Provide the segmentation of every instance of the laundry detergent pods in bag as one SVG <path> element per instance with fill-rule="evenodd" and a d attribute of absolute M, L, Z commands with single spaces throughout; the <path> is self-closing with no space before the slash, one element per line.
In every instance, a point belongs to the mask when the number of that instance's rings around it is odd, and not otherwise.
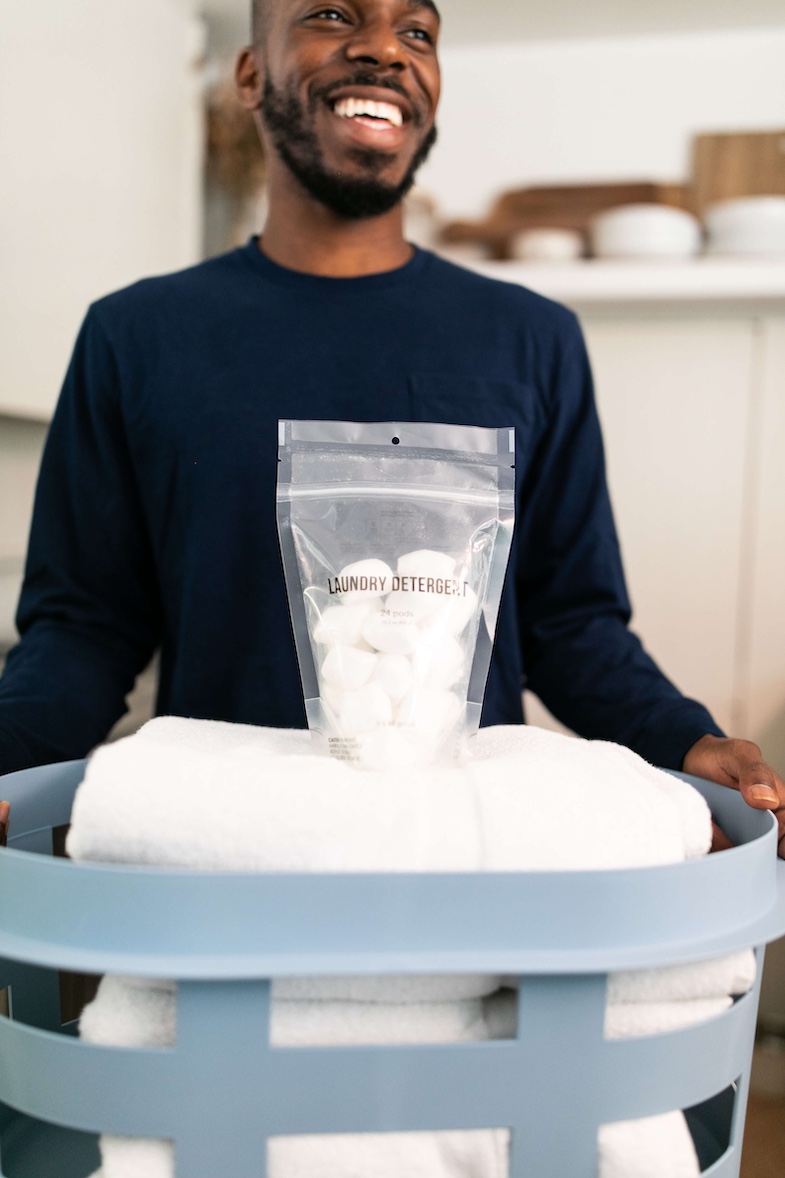
<path fill-rule="evenodd" d="M 285 575 L 309 726 L 321 750 L 362 767 L 377 769 L 455 762 L 463 758 L 468 738 L 478 729 L 503 582 L 511 543 L 514 512 L 514 431 L 429 423 L 366 423 L 323 421 L 283 421 L 279 423 L 278 524 Z"/>

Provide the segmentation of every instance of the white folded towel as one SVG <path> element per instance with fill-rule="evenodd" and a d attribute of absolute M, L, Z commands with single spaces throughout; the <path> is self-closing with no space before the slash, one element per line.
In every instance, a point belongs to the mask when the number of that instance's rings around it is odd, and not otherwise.
<path fill-rule="evenodd" d="M 711 843 L 711 816 L 703 797 L 686 782 L 654 767 L 627 748 L 607 742 L 582 740 L 531 726 L 514 725 L 480 729 L 471 746 L 473 761 L 470 766 L 482 807 L 483 834 L 493 845 L 496 869 L 523 870 L 566 870 L 631 867 L 674 862 L 708 853 Z M 562 816 L 562 832 L 555 830 L 554 816 Z"/>
<path fill-rule="evenodd" d="M 268 1145 L 268 1178 L 409 1178 L 436 1178 L 440 1175 L 459 1175 L 463 1178 L 507 1178 L 509 1135 L 505 1130 L 475 1130 L 353 1135 L 350 1142 L 347 1135 L 306 1135 L 270 1138 Z M 102 1167 L 91 1178 L 174 1178 L 174 1150 L 168 1141 L 114 1137 L 105 1137 L 100 1144 Z M 674 1172 L 672 1178 L 695 1178 L 697 1171 Z M 616 1168 L 614 1176 L 629 1178 L 633 1171 Z"/>
<path fill-rule="evenodd" d="M 699 1163 L 686 1121 L 681 1113 L 667 1113 L 661 1115 L 604 1125 L 599 1132 L 599 1174 L 604 1178 L 694 1178 L 700 1173 Z"/>
<path fill-rule="evenodd" d="M 274 1138 L 269 1143 L 268 1178 L 431 1178 L 507 1178 L 509 1131 L 501 1127 L 484 1130 L 352 1135 L 308 1135 Z M 486 999 L 426 1004 L 358 1003 L 343 1001 L 274 1001 L 271 1013 L 271 1042 L 278 1047 L 344 1045 L 348 1043 L 381 1043 L 471 1041 L 510 1037 L 515 1031 L 515 995 L 508 991 Z M 171 1046 L 176 1042 L 176 989 L 173 983 L 105 976 L 96 998 L 83 1012 L 79 1033 L 90 1042 L 128 1047 Z M 693 1144 L 680 1111 L 657 1117 L 605 1125 L 598 1132 L 600 1178 L 698 1178 L 699 1168 Z M 174 1178 L 173 1148 L 169 1142 L 106 1136 L 101 1138 L 102 1169 L 94 1178 Z"/>
<path fill-rule="evenodd" d="M 485 997 L 500 988 L 504 980 L 498 975 L 396 975 L 392 976 L 311 977 L 281 978 L 273 980 L 272 993 L 274 999 L 302 1000 L 317 999 L 324 1000 L 337 999 L 359 1003 L 422 1003 L 451 1002 Z"/>
<path fill-rule="evenodd" d="M 304 752 L 303 733 L 167 718 L 151 721 L 137 734 L 96 751 L 76 797 L 67 849 L 72 858 L 232 870 L 329 872 L 565 870 L 633 867 L 677 862 L 711 844 L 710 814 L 697 792 L 614 745 L 564 737 L 525 726 L 482 730 L 474 742 L 477 758 L 463 768 L 398 772 L 357 771 L 339 761 Z"/>
<path fill-rule="evenodd" d="M 270 1138 L 268 1150 L 268 1178 L 289 1178 L 293 1175 L 307 1175 L 315 1178 L 433 1178 L 441 1174 L 461 1175 L 465 1178 L 508 1178 L 509 1131 L 500 1129 L 379 1134 L 364 1134 L 353 1138 L 351 1168 L 347 1168 L 346 1138 L 340 1135 L 304 1135 L 293 1138 Z M 699 1178 L 699 1165 L 686 1122 L 680 1114 L 667 1114 L 603 1126 L 598 1134 L 599 1176 L 607 1178 Z M 168 1141 L 126 1138 L 104 1138 L 101 1143 L 102 1167 L 91 1178 L 174 1178 L 174 1150 Z"/>
<path fill-rule="evenodd" d="M 67 847 L 72 858 L 216 870 L 286 872 L 478 871 L 480 841 L 472 790 L 460 771 L 445 770 L 378 774 L 357 772 L 336 760 L 309 753 L 289 755 L 268 751 L 268 730 L 260 730 L 258 742 L 220 751 L 206 747 L 189 756 L 176 742 L 135 736 L 98 749 L 88 764 L 85 779 L 77 791 Z"/>
<path fill-rule="evenodd" d="M 727 996 L 679 1001 L 635 1002 L 606 1005 L 604 1035 L 609 1039 L 645 1036 L 681 1029 L 707 1020 L 720 1014 L 732 1005 L 732 997 Z M 484 1011 L 491 1038 L 510 1038 L 515 1035 L 517 994 L 512 989 L 502 989 L 484 999 Z"/>
<path fill-rule="evenodd" d="M 467 1042 L 489 1038 L 481 998 L 448 1001 L 395 1003 L 334 1000 L 274 1000 L 271 1011 L 270 1040 L 273 1046 L 284 1047 Z M 176 1041 L 176 985 L 166 980 L 142 980 L 108 975 L 101 980 L 96 998 L 84 1009 L 80 1022 L 80 1035 L 88 1041 L 119 1046 L 170 1046 Z"/>
<path fill-rule="evenodd" d="M 269 755 L 309 755 L 312 751 L 311 733 L 302 729 L 267 728 L 258 726 L 218 721 L 203 721 L 173 716 L 163 716 L 147 722 L 134 735 L 134 741 L 151 742 L 181 751 L 183 755 L 190 758 L 203 752 L 226 753 L 245 746 L 263 750 Z"/>
<path fill-rule="evenodd" d="M 96 751 L 76 798 L 67 849 L 73 858 L 218 870 L 341 872 L 596 869 L 677 862 L 709 849 L 709 811 L 695 791 L 616 746 L 562 737 L 525 727 L 483 730 L 474 742 L 474 761 L 460 769 L 398 773 L 361 772 L 310 752 L 308 733 L 162 717 L 125 740 Z M 494 995 L 501 978 L 453 977 L 280 979 L 275 982 L 270 1034 L 275 1044 L 430 1042 L 492 1038 L 495 999 L 508 1019 L 510 995 Z M 388 1178 L 505 1178 L 508 1134 L 501 1129 L 473 1132 L 281 1138 L 270 1144 L 271 1178 Z M 82 1035 L 96 1042 L 141 1045 L 175 1042 L 175 985 L 106 978 L 82 1020 Z M 102 1178 L 171 1178 L 172 1150 L 164 1143 L 105 1138 Z M 645 1178 L 636 1160 L 635 1125 L 648 1134 L 651 1119 L 628 1126 L 604 1126 L 600 1132 L 601 1178 Z M 652 1134 L 659 1143 L 657 1178 L 681 1178 L 699 1171 L 681 1113 L 669 1114 L 671 1131 Z M 632 975 L 618 975 L 616 1009 L 629 1002 L 637 1019 L 654 1016 L 660 993 L 646 970 L 641 990 Z M 704 1015 L 699 984 L 692 978 L 677 1018 Z M 635 1000 L 651 990 L 650 1002 Z"/>
<path fill-rule="evenodd" d="M 673 966 L 631 971 L 621 971 L 609 974 L 607 1000 L 609 1004 L 674 1002 L 743 995 L 752 988 L 756 977 L 756 959 L 752 950 L 748 949 L 713 959 Z"/>
<path fill-rule="evenodd" d="M 652 1003 L 628 1003 L 606 1006 L 605 1035 L 611 1039 L 658 1034 L 674 1031 L 706 1021 L 722 1013 L 732 1005 L 732 997 L 723 997 Z"/>
<path fill-rule="evenodd" d="M 623 1004 L 642 1005 L 653 1008 L 660 1004 L 675 1004 L 720 999 L 724 1000 L 747 993 L 754 986 L 757 970 L 755 954 L 750 948 L 717 958 L 671 966 L 609 973 L 606 998 L 609 1009 Z M 501 977 L 501 987 L 515 988 L 517 982 L 514 977 Z M 707 1013 L 707 1018 L 728 1006 L 726 1001 L 723 1006 Z M 663 1028 L 652 1025 L 651 1034 Z"/>

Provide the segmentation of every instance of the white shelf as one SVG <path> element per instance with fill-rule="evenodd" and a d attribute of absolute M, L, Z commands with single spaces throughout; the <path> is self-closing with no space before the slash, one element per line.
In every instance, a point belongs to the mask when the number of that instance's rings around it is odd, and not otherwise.
<path fill-rule="evenodd" d="M 738 259 L 705 257 L 687 261 L 590 260 L 566 263 L 466 262 L 471 269 L 489 276 L 520 284 L 557 301 L 584 306 L 626 303 L 699 303 L 780 304 L 785 309 L 785 259 Z"/>
<path fill-rule="evenodd" d="M 11 418 L 15 420 L 23 420 L 44 425 L 48 425 L 51 420 L 52 413 L 45 411 L 37 406 L 0 401 L 0 418 Z"/>

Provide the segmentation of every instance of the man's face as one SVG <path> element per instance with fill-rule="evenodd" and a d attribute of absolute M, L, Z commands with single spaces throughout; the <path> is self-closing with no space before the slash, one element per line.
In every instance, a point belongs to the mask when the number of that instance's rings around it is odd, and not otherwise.
<path fill-rule="evenodd" d="M 436 50 L 440 19 L 430 0 L 341 0 L 333 6 L 298 0 L 275 0 L 269 28 L 262 50 L 265 79 L 261 116 L 266 139 L 307 191 L 334 211 L 348 217 L 367 217 L 387 212 L 403 197 L 435 139 L 435 114 L 441 85 Z"/>

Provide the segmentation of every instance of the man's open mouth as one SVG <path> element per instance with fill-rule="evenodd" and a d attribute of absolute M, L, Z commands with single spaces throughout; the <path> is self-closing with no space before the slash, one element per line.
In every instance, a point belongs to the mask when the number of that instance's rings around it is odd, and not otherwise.
<path fill-rule="evenodd" d="M 390 103 L 375 101 L 363 98 L 346 97 L 339 99 L 332 104 L 332 110 L 339 117 L 349 119 L 356 119 L 367 126 L 374 126 L 381 130 L 387 127 L 402 127 L 404 120 L 403 113 L 399 107 Z"/>

